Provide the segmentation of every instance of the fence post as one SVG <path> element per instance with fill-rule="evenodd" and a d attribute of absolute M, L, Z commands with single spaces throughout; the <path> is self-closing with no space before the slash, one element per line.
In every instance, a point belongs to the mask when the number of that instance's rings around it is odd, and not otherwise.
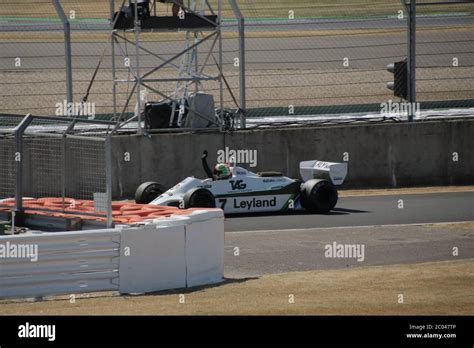
<path fill-rule="evenodd" d="M 239 40 L 239 67 L 240 89 L 240 106 L 241 110 L 240 123 L 242 129 L 246 129 L 246 72 L 245 41 L 245 20 L 236 1 L 237 0 L 229 0 L 233 11 L 238 20 Z"/>
<path fill-rule="evenodd" d="M 416 101 L 416 0 L 411 0 L 407 8 L 409 13 L 408 20 L 408 58 L 407 62 L 408 84 L 408 101 L 410 104 L 408 118 L 408 122 L 413 122 L 415 111 L 417 108 L 415 107 Z"/>
<path fill-rule="evenodd" d="M 64 35 L 65 48 L 66 70 L 67 94 L 67 101 L 69 107 L 73 101 L 73 92 L 72 69 L 72 53 L 71 46 L 70 25 L 69 21 L 66 16 L 60 3 L 60 0 L 52 0 L 52 1 L 57 13 L 60 18 L 63 25 Z M 69 111 L 71 109 L 68 107 L 68 116 L 72 116 Z"/>
<path fill-rule="evenodd" d="M 61 184 L 62 206 L 62 210 L 64 213 L 66 206 L 65 208 L 66 187 L 66 173 L 67 167 L 66 163 L 67 159 L 67 133 L 65 132 L 62 136 L 62 156 L 61 160 L 62 164 L 61 173 Z"/>
<path fill-rule="evenodd" d="M 29 125 L 33 119 L 32 114 L 27 114 L 22 120 L 19 124 L 14 130 L 15 144 L 15 169 L 16 171 L 15 176 L 16 180 L 15 191 L 15 211 L 22 211 L 23 182 L 23 152 L 22 154 L 23 146 L 23 134 L 25 130 Z"/>
<path fill-rule="evenodd" d="M 107 221 L 107 227 L 109 228 L 113 227 L 112 212 L 112 151 L 111 138 L 111 134 L 108 134 L 105 140 L 104 146 L 105 156 L 105 163 L 106 169 L 105 167 L 106 179 L 106 189 Z"/>
<path fill-rule="evenodd" d="M 142 123 L 141 108 L 142 107 L 141 102 L 141 93 L 142 79 L 140 75 L 140 42 L 141 26 L 141 22 L 138 16 L 138 6 L 136 1 L 134 8 L 134 27 L 135 49 L 135 69 L 136 77 L 135 75 L 136 93 L 136 106 L 135 110 L 138 123 L 138 130 L 136 134 L 143 135 Z"/>
<path fill-rule="evenodd" d="M 220 92 L 219 97 L 219 105 L 220 111 L 219 115 L 220 123 L 220 130 L 222 131 L 224 128 L 224 117 L 223 119 L 224 111 L 224 91 L 223 78 L 224 80 L 223 71 L 223 51 L 222 28 L 222 0 L 217 0 L 218 10 L 218 19 L 219 23 L 218 30 L 218 43 L 219 49 L 218 63 L 220 72 L 219 79 Z"/>
<path fill-rule="evenodd" d="M 110 19 L 110 23 L 113 23 L 114 19 L 115 7 L 115 1 L 113 0 L 109 0 L 109 5 Z"/>

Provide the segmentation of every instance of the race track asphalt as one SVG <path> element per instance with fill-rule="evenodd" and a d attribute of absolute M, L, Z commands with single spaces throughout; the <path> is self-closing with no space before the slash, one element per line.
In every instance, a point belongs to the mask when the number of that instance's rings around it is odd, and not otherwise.
<path fill-rule="evenodd" d="M 474 223 L 446 224 L 446 222 L 474 221 L 474 192 L 460 192 L 456 193 L 409 194 L 341 198 L 336 210 L 328 215 L 312 215 L 304 213 L 297 213 L 281 215 L 269 214 L 227 217 L 225 224 L 226 235 L 225 244 L 225 276 L 229 278 L 244 278 L 276 273 L 383 265 L 408 264 L 426 262 L 447 261 L 474 257 Z M 331 258 L 325 256 L 326 246 L 334 244 L 364 245 L 364 259 L 348 258 Z M 398 209 L 399 199 L 403 200 L 403 209 Z"/>
<path fill-rule="evenodd" d="M 401 194 L 397 195 L 345 197 L 341 197 L 333 212 L 325 215 L 312 215 L 303 211 L 290 213 L 282 215 L 268 214 L 232 216 L 226 217 L 225 232 L 294 229 L 298 229 L 357 226 L 427 223 L 470 221 L 474 220 L 474 192 L 453 192 L 448 193 Z M 399 208 L 399 200 L 403 200 L 403 208 Z"/>
<path fill-rule="evenodd" d="M 342 57 L 350 57 L 352 69 L 368 69 L 392 63 L 394 58 L 405 56 L 406 23 L 395 18 L 337 21 L 315 20 L 298 24 L 284 25 L 280 22 L 260 23 L 256 25 L 248 25 L 247 30 L 249 34 L 246 44 L 246 62 L 249 72 L 269 67 L 269 61 L 272 68 L 288 69 L 287 63 L 292 62 L 292 68 L 311 69 L 316 63 L 319 70 L 340 69 Z M 445 55 L 455 53 L 461 63 L 472 60 L 472 50 L 468 49 L 472 38 L 472 30 L 458 30 L 464 28 L 471 28 L 473 16 L 451 16 L 443 17 L 420 18 L 418 37 L 418 68 L 427 65 L 445 67 Z M 11 70 L 11 58 L 22 57 L 24 61 L 23 68 L 51 69 L 64 67 L 64 44 L 60 42 L 30 41 L 26 42 L 2 42 L 0 56 L 0 70 Z M 105 47 L 109 47 L 110 43 L 92 38 L 77 40 L 73 42 L 74 69 L 94 69 Z M 61 29 L 61 25 L 55 24 L 50 28 L 41 24 L 0 20 L 0 32 L 35 30 L 52 33 Z M 169 58 L 183 49 L 183 41 L 166 41 L 160 42 L 143 42 L 143 47 L 165 58 Z M 225 64 L 232 66 L 238 47 L 237 39 L 226 39 L 223 43 L 223 59 Z M 287 37 L 276 34 L 272 37 L 251 35 L 261 31 L 274 32 L 308 30 L 314 33 Z M 157 65 L 157 58 L 143 53 L 141 60 L 142 67 L 153 67 Z M 345 30 L 373 30 L 380 34 L 359 32 L 355 36 L 346 31 L 344 35 L 338 32 Z M 101 65 L 102 69 L 110 69 L 112 62 L 108 57 Z M 100 30 L 107 33 L 107 26 L 101 24 L 101 28 L 87 27 L 88 30 Z M 319 36 L 318 31 L 333 30 L 334 34 Z M 89 33 L 79 26 L 75 28 L 76 32 Z M 236 30 L 231 24 L 227 29 L 232 32 Z M 154 35 L 155 40 L 160 40 L 160 35 Z M 390 34 L 389 30 L 396 30 L 396 34 Z M 459 29 L 451 32 L 444 29 Z"/>

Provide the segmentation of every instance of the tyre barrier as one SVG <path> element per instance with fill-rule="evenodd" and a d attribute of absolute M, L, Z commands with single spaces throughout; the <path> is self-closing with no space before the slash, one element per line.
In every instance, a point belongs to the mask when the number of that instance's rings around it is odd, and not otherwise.
<path fill-rule="evenodd" d="M 94 206 L 94 201 L 69 198 L 64 199 L 56 197 L 46 197 L 42 198 L 26 198 L 22 201 L 25 214 L 30 214 L 62 218 L 77 218 L 100 222 L 106 222 L 105 212 L 97 211 Z M 115 224 L 132 224 L 139 223 L 159 218 L 168 217 L 174 215 L 186 215 L 195 211 L 204 210 L 199 208 L 181 209 L 176 207 L 139 204 L 129 201 L 112 201 L 112 219 Z M 10 208 L 15 206 L 15 199 L 6 199 L 0 201 L 0 212 L 8 212 Z M 103 214 L 105 217 L 86 215 L 83 214 Z M 64 204 L 64 213 L 58 212 L 63 209 Z M 207 212 L 213 208 L 206 208 Z"/>

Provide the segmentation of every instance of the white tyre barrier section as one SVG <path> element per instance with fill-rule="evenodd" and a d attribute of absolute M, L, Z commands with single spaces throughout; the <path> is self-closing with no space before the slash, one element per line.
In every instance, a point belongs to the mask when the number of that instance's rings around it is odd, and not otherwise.
<path fill-rule="evenodd" d="M 122 293 L 144 293 L 209 284 L 222 281 L 224 274 L 224 217 L 221 209 L 208 211 L 195 211 L 188 215 L 179 215 L 147 221 L 136 227 L 132 227 L 123 225 L 115 229 L 91 231 L 51 233 L 39 233 L 11 236 L 0 236 L 0 298 L 23 297 L 39 297 L 53 295 L 100 291 L 118 291 Z M 36 262 L 26 259 L 14 258 L 2 253 L 10 245 L 38 245 L 38 258 Z"/>

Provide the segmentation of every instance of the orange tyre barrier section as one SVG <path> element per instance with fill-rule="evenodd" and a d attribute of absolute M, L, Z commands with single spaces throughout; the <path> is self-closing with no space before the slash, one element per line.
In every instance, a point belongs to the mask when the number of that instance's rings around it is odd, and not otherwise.
<path fill-rule="evenodd" d="M 52 197 L 45 197 L 47 198 L 29 199 L 23 199 L 23 206 L 26 214 L 31 214 L 69 219 L 76 218 L 102 222 L 106 222 L 105 212 L 99 212 L 95 210 L 93 201 L 89 200 L 83 200 L 68 198 L 64 198 L 64 204 L 62 198 Z M 114 201 L 112 204 L 112 218 L 114 223 L 123 224 L 132 224 L 142 222 L 149 219 L 154 219 L 176 215 L 190 215 L 193 211 L 206 210 L 219 210 L 217 209 L 202 209 L 198 208 L 182 209 L 175 207 L 140 204 L 124 201 Z M 15 207 L 15 199 L 5 199 L 0 202 L 1 205 L 9 207 Z M 58 211 L 64 209 L 68 213 L 52 212 L 34 209 L 54 210 Z M 104 217 L 91 216 L 83 214 L 104 214 Z M 5 208 L 0 208 L 0 211 L 8 211 L 11 209 Z"/>

